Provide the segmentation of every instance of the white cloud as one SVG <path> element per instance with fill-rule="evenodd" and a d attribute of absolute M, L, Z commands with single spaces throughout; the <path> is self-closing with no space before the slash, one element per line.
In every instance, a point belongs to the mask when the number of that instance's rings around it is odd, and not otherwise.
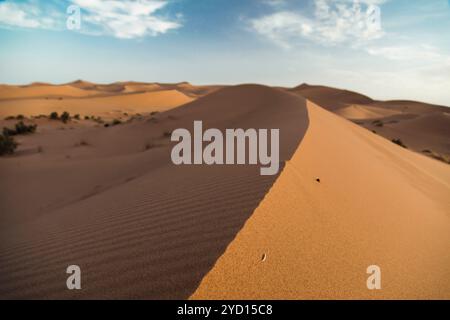
<path fill-rule="evenodd" d="M 7 27 L 39 28 L 47 29 L 51 29 L 56 26 L 56 22 L 53 18 L 46 16 L 38 6 L 33 2 L 14 3 L 4 1 L 6 2 L 0 2 L 0 26 Z"/>
<path fill-rule="evenodd" d="M 440 52 L 439 49 L 433 46 L 427 45 L 421 44 L 423 45 L 413 45 L 415 46 L 408 45 L 394 46 L 372 47 L 366 49 L 368 53 L 374 56 L 380 56 L 387 59 L 395 61 L 405 61 L 428 62 L 433 62 L 450 63 L 450 57 Z"/>
<path fill-rule="evenodd" d="M 179 15 L 172 19 L 163 17 L 158 14 L 160 10 L 167 6 L 168 0 L 76 0 L 63 2 L 56 5 L 56 2 L 50 1 L 46 2 L 33 0 L 29 0 L 19 3 L 7 2 L 0 2 L 0 27 L 14 27 L 51 29 L 63 29 L 67 18 L 66 9 L 71 3 L 81 8 L 81 27 L 80 32 L 92 35 L 110 35 L 115 37 L 128 39 L 149 36 L 156 36 L 181 27 Z"/>
<path fill-rule="evenodd" d="M 74 0 L 73 3 L 79 6 L 82 10 L 82 23 L 87 22 L 89 25 L 100 29 L 102 33 L 112 35 L 119 38 L 134 38 L 148 36 L 154 36 L 168 32 L 170 30 L 180 28 L 181 24 L 175 21 L 157 16 L 156 12 L 165 7 L 168 2 L 161 0 L 126 0 L 122 1 L 114 0 Z"/>
<path fill-rule="evenodd" d="M 384 33 L 381 27 L 381 13 L 378 6 L 384 2 L 383 0 L 363 0 L 359 1 L 341 0 L 314 0 L 314 11 L 312 15 L 306 16 L 304 13 L 296 11 L 279 11 L 250 21 L 251 27 L 260 34 L 285 47 L 290 47 L 292 43 L 305 39 L 326 45 L 333 45 L 341 43 L 350 43 L 357 44 L 382 37 Z"/>

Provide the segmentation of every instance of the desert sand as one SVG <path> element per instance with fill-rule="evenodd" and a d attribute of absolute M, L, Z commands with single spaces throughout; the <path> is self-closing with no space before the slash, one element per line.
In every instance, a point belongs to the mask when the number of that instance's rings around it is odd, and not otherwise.
<path fill-rule="evenodd" d="M 222 256 L 204 279 L 191 298 L 198 299 L 382 299 L 450 298 L 450 205 L 448 198 L 450 187 L 450 168 L 446 165 L 408 151 L 335 116 L 313 104 L 308 103 L 310 126 L 301 144 L 277 181 Z M 369 291 L 366 286 L 366 268 L 374 264 L 380 266 L 383 276 L 382 290 Z"/>
<path fill-rule="evenodd" d="M 0 91 L 0 126 L 13 126 L 17 120 L 2 120 L 7 116 L 26 115 L 25 123 L 38 123 L 37 133 L 16 137 L 20 144 L 16 154 L 0 158 L 0 298 L 53 299 L 93 299 L 98 298 L 179 299 L 244 298 L 259 299 L 450 298 L 450 166 L 420 149 L 448 154 L 448 117 L 447 108 L 406 101 L 380 102 L 350 91 L 304 85 L 291 89 L 256 85 L 222 86 L 197 86 L 184 82 L 175 84 L 128 82 L 97 84 L 80 80 L 58 86 L 38 82 L 27 86 L 1 86 Z M 170 159 L 170 133 L 177 128 L 192 128 L 193 120 L 202 120 L 205 128 L 280 128 L 280 173 L 276 176 L 260 176 L 259 166 L 174 166 Z M 66 267 L 73 264 L 80 265 L 82 272 L 82 291 L 69 291 L 66 287 Z M 369 291 L 366 287 L 366 268 L 374 263 L 382 269 L 382 291 Z M 52 111 L 78 113 L 83 117 L 65 124 L 60 121 L 32 117 Z M 106 120 L 120 119 L 123 123 L 105 128 L 101 123 L 83 119 L 84 115 L 100 116 Z M 406 142 L 408 150 L 388 140 L 399 137 Z M 383 121 L 383 127 L 375 127 L 374 120 Z"/>
<path fill-rule="evenodd" d="M 291 157 L 307 128 L 308 122 L 305 100 L 299 96 L 276 89 L 251 85 L 223 89 L 176 109 L 109 128 L 90 127 L 71 130 L 47 131 L 25 137 L 21 148 L 31 150 L 34 146 L 41 145 L 42 152 L 31 152 L 1 159 L 2 179 L 0 183 L 0 193 L 7 196 L 2 201 L 0 264 L 0 297 L 9 298 L 188 298 L 203 277 L 249 217 L 275 180 L 277 176 L 259 176 L 259 166 L 174 166 L 170 159 L 170 140 L 163 134 L 180 127 L 191 128 L 194 120 L 201 119 L 205 127 L 226 128 L 280 128 L 280 158 L 283 162 Z M 85 275 L 83 290 L 74 293 L 65 288 L 65 268 L 70 264 L 78 264 Z M 20 181 L 21 188 L 12 188 Z"/>
<path fill-rule="evenodd" d="M 355 92 L 328 87 L 303 84 L 290 90 L 314 102 L 320 106 L 361 126 L 389 140 L 400 139 L 405 146 L 414 151 L 450 164 L 450 146 L 449 142 L 450 130 L 450 108 L 413 101 L 377 101 Z"/>

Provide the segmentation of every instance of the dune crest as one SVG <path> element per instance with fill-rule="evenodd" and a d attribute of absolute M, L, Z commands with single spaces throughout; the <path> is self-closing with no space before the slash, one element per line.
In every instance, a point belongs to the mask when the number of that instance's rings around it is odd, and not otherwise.
<path fill-rule="evenodd" d="M 303 141 L 270 191 L 191 297 L 193 299 L 323 299 L 450 298 L 450 204 L 447 197 L 450 192 L 450 168 L 446 165 L 411 152 L 389 142 L 308 102 L 310 125 Z M 382 290 L 369 291 L 366 286 L 366 268 L 371 265 L 379 265 L 382 273 Z"/>

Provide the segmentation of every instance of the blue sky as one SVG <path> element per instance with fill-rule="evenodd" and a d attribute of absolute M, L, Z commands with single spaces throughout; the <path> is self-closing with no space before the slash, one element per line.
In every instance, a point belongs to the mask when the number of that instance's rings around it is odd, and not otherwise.
<path fill-rule="evenodd" d="M 189 81 L 196 84 L 220 84 L 257 83 L 272 85 L 294 86 L 303 82 L 328 85 L 359 91 L 378 99 L 413 99 L 450 106 L 450 0 L 166 0 L 100 0 L 48 1 L 26 0 L 16 1 L 0 0 L 0 83 L 23 84 L 38 81 L 61 83 L 82 79 L 97 82 L 110 82 L 126 80 L 170 82 Z M 69 30 L 66 25 L 67 9 L 71 4 L 80 7 L 81 29 Z"/>

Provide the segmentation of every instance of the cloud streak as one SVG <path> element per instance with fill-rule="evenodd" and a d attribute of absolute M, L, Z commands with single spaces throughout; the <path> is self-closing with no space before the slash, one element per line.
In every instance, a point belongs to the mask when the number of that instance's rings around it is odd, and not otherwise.
<path fill-rule="evenodd" d="M 313 14 L 308 16 L 301 12 L 297 11 L 279 11 L 254 19 L 250 20 L 251 28 L 261 35 L 284 47 L 290 47 L 294 44 L 305 40 L 310 41 L 324 45 L 333 45 L 345 43 L 350 43 L 357 44 L 380 38 L 384 35 L 380 22 L 381 16 L 378 5 L 384 2 L 380 0 L 351 1 L 347 0 L 331 1 L 333 0 L 314 0 L 314 10 Z"/>
<path fill-rule="evenodd" d="M 53 2 L 45 3 L 32 0 L 28 0 L 23 2 L 17 3 L 6 1 L 0 3 L 0 26 L 6 28 L 15 28 L 13 27 L 62 30 L 64 28 L 67 17 L 66 12 L 67 7 L 72 4 L 79 6 L 81 10 L 81 33 L 94 35 L 107 35 L 123 39 L 141 38 L 148 36 L 157 36 L 178 28 L 182 26 L 178 19 L 165 17 L 159 14 L 170 3 L 165 0 L 77 0 L 57 4 Z"/>
<path fill-rule="evenodd" d="M 168 3 L 167 1 L 157 0 L 128 0 L 124 1 L 110 0 L 76 0 L 72 2 L 79 6 L 83 12 L 83 21 L 92 27 L 97 28 L 104 34 L 112 35 L 118 38 L 128 39 L 149 36 L 156 36 L 181 27 L 179 22 L 158 16 L 157 12 L 165 7 Z"/>

